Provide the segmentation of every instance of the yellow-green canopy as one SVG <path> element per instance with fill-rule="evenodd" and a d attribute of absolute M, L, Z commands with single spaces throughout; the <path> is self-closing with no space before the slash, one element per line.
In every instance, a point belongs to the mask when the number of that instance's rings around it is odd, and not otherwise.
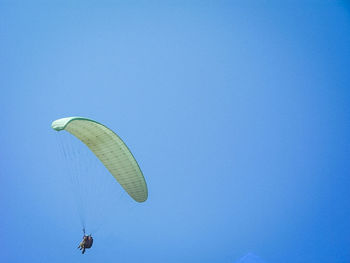
<path fill-rule="evenodd" d="M 105 126 L 93 120 L 81 117 L 69 117 L 56 120 L 52 123 L 52 128 L 58 131 L 65 130 L 72 134 L 84 143 L 97 157 L 132 198 L 138 202 L 145 202 L 148 196 L 148 189 L 143 175 L 135 159 L 129 149 L 117 134 Z"/>

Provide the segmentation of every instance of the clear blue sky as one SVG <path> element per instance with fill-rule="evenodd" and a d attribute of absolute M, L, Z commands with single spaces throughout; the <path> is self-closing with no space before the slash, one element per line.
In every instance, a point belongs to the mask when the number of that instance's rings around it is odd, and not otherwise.
<path fill-rule="evenodd" d="M 0 1 L 0 105 L 2 110 L 0 136 L 0 262 L 170 262 L 208 262 L 233 263 L 245 256 L 253 261 L 271 263 L 350 262 L 350 32 L 350 6 L 344 1 L 144 1 L 25 1 Z M 98 120 L 117 132 L 130 148 L 141 166 L 149 187 L 149 200 L 142 204 L 132 203 L 117 184 L 114 191 L 103 191 L 95 199 L 115 201 L 115 207 L 103 202 L 99 208 L 107 211 L 106 226 L 96 233 L 94 247 L 83 257 L 76 248 L 82 233 L 72 195 L 57 147 L 57 133 L 50 128 L 52 120 L 69 116 L 83 116 Z"/>

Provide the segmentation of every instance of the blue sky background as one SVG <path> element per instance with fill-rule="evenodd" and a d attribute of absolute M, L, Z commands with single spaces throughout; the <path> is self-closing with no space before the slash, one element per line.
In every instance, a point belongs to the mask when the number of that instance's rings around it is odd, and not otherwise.
<path fill-rule="evenodd" d="M 350 7 L 346 1 L 238 1 L 80 1 L 25 2 L 0 0 L 0 98 L 2 127 L 0 131 L 0 234 L 0 262 L 235 262 L 248 254 L 249 262 L 288 263 L 319 262 L 350 262 L 350 178 L 350 107 Z M 52 121 L 59 118 L 78 115 L 98 120 L 117 132 L 130 148 L 141 166 L 149 187 L 149 200 L 142 204 L 133 203 L 116 183 L 96 197 L 94 201 L 105 200 L 98 209 L 105 209 L 104 227 L 96 233 L 94 247 L 83 257 L 76 248 L 82 234 L 71 189 L 57 147 L 57 134 L 50 127 Z M 97 219 L 102 217 L 91 208 Z"/>

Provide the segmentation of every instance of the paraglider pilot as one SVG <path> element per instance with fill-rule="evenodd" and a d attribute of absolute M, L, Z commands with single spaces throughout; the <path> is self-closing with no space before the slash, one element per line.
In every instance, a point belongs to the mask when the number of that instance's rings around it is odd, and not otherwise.
<path fill-rule="evenodd" d="M 93 243 L 93 239 L 91 235 L 91 234 L 87 236 L 86 234 L 85 236 L 85 232 L 83 229 L 84 233 L 83 240 L 81 242 L 78 247 L 82 252 L 82 254 L 84 254 L 86 249 L 91 248 L 91 247 Z"/>

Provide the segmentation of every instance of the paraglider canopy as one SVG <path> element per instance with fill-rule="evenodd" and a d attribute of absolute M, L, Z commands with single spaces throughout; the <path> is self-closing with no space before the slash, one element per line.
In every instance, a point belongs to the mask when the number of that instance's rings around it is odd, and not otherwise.
<path fill-rule="evenodd" d="M 97 157 L 120 184 L 129 195 L 137 202 L 143 202 L 147 200 L 148 194 L 147 186 L 143 175 L 134 157 L 126 145 L 118 135 L 104 125 L 93 120 L 81 117 L 68 117 L 56 120 L 52 124 L 52 128 L 57 131 L 66 130 L 84 143 Z"/>

